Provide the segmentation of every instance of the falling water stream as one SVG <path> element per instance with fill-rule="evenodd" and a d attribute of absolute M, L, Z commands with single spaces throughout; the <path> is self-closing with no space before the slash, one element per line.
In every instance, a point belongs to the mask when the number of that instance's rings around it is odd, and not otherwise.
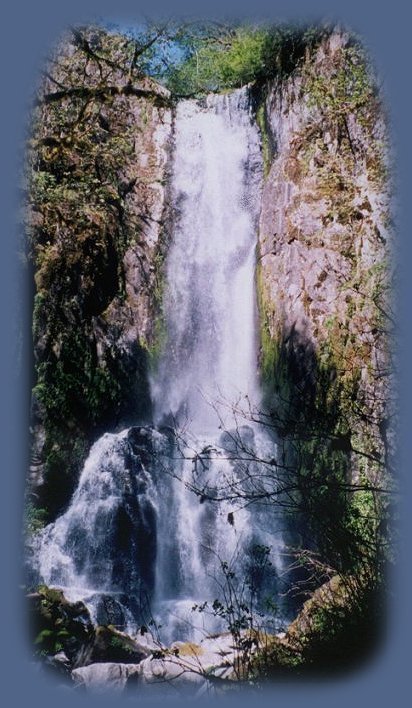
<path fill-rule="evenodd" d="M 133 633 L 144 620 L 143 604 L 162 627 L 162 641 L 198 638 L 201 633 L 225 629 L 220 617 L 193 613 L 192 606 L 219 597 L 222 583 L 221 568 L 222 560 L 242 576 L 253 572 L 254 548 L 271 547 L 272 574 L 266 592 L 277 593 L 281 562 L 282 536 L 270 506 L 246 505 L 236 498 L 235 491 L 253 491 L 254 480 L 262 478 L 259 459 L 272 459 L 276 451 L 272 438 L 241 413 L 261 408 L 257 360 L 257 314 L 255 288 L 256 237 L 262 179 L 262 165 L 259 132 L 251 115 L 247 88 L 224 95 L 212 95 L 201 101 L 183 101 L 178 105 L 175 123 L 175 143 L 172 188 L 174 211 L 164 299 L 164 317 L 168 343 L 151 382 L 155 426 L 134 427 L 116 434 L 106 433 L 93 445 L 68 510 L 41 533 L 37 540 L 38 574 L 45 583 L 63 588 L 68 599 L 85 600 L 96 623 L 113 622 Z"/>
<path fill-rule="evenodd" d="M 231 405 L 240 396 L 248 395 L 256 401 L 259 396 L 257 373 L 255 287 L 254 279 L 257 224 L 259 213 L 262 170 L 258 131 L 249 114 L 247 91 L 242 90 L 223 96 L 210 96 L 203 107 L 194 101 L 185 101 L 178 106 L 176 119 L 173 194 L 176 214 L 167 272 L 166 317 L 169 339 L 159 373 L 154 382 L 153 393 L 157 418 L 170 414 L 187 417 L 192 431 L 203 434 L 209 430 L 215 432 L 219 422 L 211 404 L 223 399 L 229 404 L 227 412 L 231 416 Z"/>

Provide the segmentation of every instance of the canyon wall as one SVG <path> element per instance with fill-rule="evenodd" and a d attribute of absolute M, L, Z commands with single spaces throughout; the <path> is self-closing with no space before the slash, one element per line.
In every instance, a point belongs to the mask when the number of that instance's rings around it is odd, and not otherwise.
<path fill-rule="evenodd" d="M 382 485 L 392 452 L 390 432 L 391 365 L 388 338 L 394 324 L 391 314 L 390 274 L 391 236 L 388 142 L 382 105 L 373 75 L 359 46 L 344 31 L 334 30 L 313 53 L 307 53 L 300 67 L 287 79 L 264 86 L 257 113 L 262 132 L 266 171 L 261 210 L 257 278 L 261 333 L 261 368 L 269 406 L 278 435 L 281 460 L 292 467 L 300 505 L 311 525 L 316 517 L 317 534 L 328 546 L 329 561 L 332 546 L 337 567 L 351 563 L 343 548 L 336 549 L 337 539 L 324 540 L 337 517 L 346 513 L 348 497 L 338 492 L 335 484 Z M 367 516 L 378 502 L 371 494 L 355 495 L 352 500 L 360 518 Z"/>
<path fill-rule="evenodd" d="M 148 372 L 160 338 L 161 267 L 166 249 L 167 190 L 172 119 L 169 91 L 134 70 L 119 37 L 91 31 L 88 35 L 66 37 L 57 48 L 38 92 L 28 163 L 29 199 L 27 218 L 35 285 L 33 328 L 35 364 L 32 417 L 33 452 L 29 483 L 37 498 L 36 505 L 45 506 L 52 517 L 68 502 L 91 443 L 105 430 L 113 430 L 129 421 L 150 419 Z"/>

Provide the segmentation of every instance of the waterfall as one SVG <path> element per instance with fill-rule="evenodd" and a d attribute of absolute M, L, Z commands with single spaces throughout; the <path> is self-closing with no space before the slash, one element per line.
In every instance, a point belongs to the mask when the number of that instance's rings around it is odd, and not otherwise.
<path fill-rule="evenodd" d="M 152 386 L 157 420 L 168 414 L 181 419 L 184 415 L 193 431 L 215 430 L 219 422 L 211 404 L 225 403 L 229 419 L 231 404 L 248 395 L 257 402 L 258 396 L 256 339 L 256 314 L 254 276 L 257 222 L 259 213 L 262 170 L 258 131 L 250 116 L 247 91 L 243 89 L 227 95 L 209 96 L 204 106 L 195 101 L 184 101 L 178 106 L 175 127 L 175 151 L 173 185 L 175 212 L 173 240 L 168 260 L 165 314 L 169 338 L 159 372 Z M 224 405 L 219 412 L 224 414 Z"/>
<path fill-rule="evenodd" d="M 247 88 L 229 94 L 209 96 L 204 102 L 184 101 L 179 104 L 175 124 L 175 147 L 172 192 L 174 205 L 173 238 L 168 257 L 164 313 L 167 330 L 167 344 L 157 373 L 151 382 L 156 424 L 167 422 L 184 429 L 179 478 L 174 484 L 173 524 L 176 530 L 176 548 L 180 549 L 179 567 L 181 571 L 179 588 L 168 589 L 161 581 L 169 576 L 161 552 L 157 560 L 158 594 L 159 604 L 165 603 L 169 624 L 173 615 L 175 634 L 194 621 L 185 607 L 215 596 L 220 561 L 233 562 L 237 555 L 243 559 L 238 572 L 246 572 L 252 546 L 267 544 L 279 550 L 279 540 L 269 533 L 273 528 L 265 513 L 240 509 L 232 499 L 226 499 L 214 505 L 204 504 L 187 487 L 193 486 L 193 450 L 207 450 L 196 470 L 198 488 L 207 487 L 212 492 L 224 484 L 233 489 L 242 475 L 257 473 L 254 456 L 273 457 L 273 441 L 255 426 L 246 424 L 238 410 L 260 407 L 260 397 L 257 364 L 257 313 L 255 287 L 256 242 L 262 180 L 262 162 L 258 129 L 251 115 Z M 180 607 L 176 607 L 176 593 L 180 599 Z M 277 552 L 276 563 L 280 567 L 280 556 Z M 237 460 L 241 449 L 243 462 Z"/>
<path fill-rule="evenodd" d="M 112 621 L 132 632 L 145 620 L 141 599 L 146 597 L 156 621 L 162 625 L 162 641 L 199 638 L 202 633 L 226 629 L 220 617 L 193 614 L 192 605 L 220 598 L 222 561 L 245 577 L 260 575 L 255 549 L 271 548 L 271 567 L 264 591 L 276 595 L 281 562 L 282 534 L 271 506 L 248 506 L 236 493 L 264 487 L 260 459 L 272 459 L 276 453 L 273 439 L 241 413 L 261 406 L 257 362 L 257 314 L 255 288 L 255 256 L 262 170 L 259 133 L 250 113 L 248 91 L 243 89 L 224 95 L 212 95 L 201 101 L 182 101 L 177 108 L 172 189 L 174 209 L 171 244 L 167 260 L 164 310 L 167 344 L 151 383 L 155 427 L 130 428 L 117 434 L 106 434 L 93 446 L 68 510 L 41 533 L 37 540 L 38 574 L 46 583 L 63 587 L 69 599 L 83 599 L 88 605 L 96 622 Z M 273 468 L 269 485 L 273 491 Z"/>

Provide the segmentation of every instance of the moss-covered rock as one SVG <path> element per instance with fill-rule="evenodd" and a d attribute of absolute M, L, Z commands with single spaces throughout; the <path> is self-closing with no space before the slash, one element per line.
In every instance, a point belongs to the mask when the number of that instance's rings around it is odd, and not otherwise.
<path fill-rule="evenodd" d="M 141 644 L 124 633 L 119 631 L 111 625 L 96 627 L 94 640 L 87 657 L 87 663 L 114 662 L 136 664 L 149 656 L 151 652 L 147 645 Z"/>
<path fill-rule="evenodd" d="M 330 675 L 334 672 L 343 672 L 356 667 L 370 655 L 381 635 L 382 623 L 382 591 L 366 576 L 353 576 L 335 575 L 320 586 L 304 604 L 301 610 L 284 634 L 272 637 L 270 641 L 261 647 L 253 662 L 253 669 L 258 680 L 273 680 L 280 676 L 306 677 L 310 675 Z"/>
<path fill-rule="evenodd" d="M 63 651 L 68 658 L 72 666 L 81 665 L 85 656 L 93 642 L 95 634 L 88 610 L 82 602 L 71 603 L 65 598 L 62 590 L 48 587 L 43 585 L 38 588 L 37 592 L 31 593 L 28 597 L 30 626 L 35 654 L 43 657 Z"/>

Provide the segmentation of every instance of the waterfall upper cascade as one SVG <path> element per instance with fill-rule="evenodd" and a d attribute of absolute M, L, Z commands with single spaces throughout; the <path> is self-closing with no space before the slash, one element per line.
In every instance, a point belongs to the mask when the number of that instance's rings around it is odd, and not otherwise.
<path fill-rule="evenodd" d="M 165 310 L 169 339 L 159 372 L 152 387 L 157 419 L 169 414 L 187 418 L 191 429 L 204 434 L 208 429 L 215 431 L 219 422 L 213 409 L 219 400 L 227 403 L 225 419 L 232 416 L 231 406 L 240 397 L 250 396 L 256 402 L 259 394 L 257 375 L 255 286 L 254 282 L 256 235 L 259 212 L 262 169 L 258 130 L 250 118 L 247 91 L 241 90 L 225 96 L 209 96 L 204 107 L 193 101 L 182 102 L 177 109 L 175 129 L 175 152 L 173 186 L 175 210 L 173 241 L 168 260 Z M 224 415 L 224 406 L 220 406 L 219 414 Z"/>
<path fill-rule="evenodd" d="M 177 108 L 172 192 L 174 208 L 172 241 L 168 255 L 164 307 L 167 344 L 151 383 L 156 428 L 140 427 L 102 436 L 91 449 L 69 509 L 37 537 L 38 572 L 45 583 L 64 588 L 68 599 L 84 599 L 97 623 L 109 620 L 134 632 L 149 610 L 162 626 L 162 640 L 198 638 L 200 633 L 226 629 L 220 618 L 191 612 L 192 605 L 219 598 L 221 561 L 226 561 L 241 575 L 257 578 L 256 549 L 271 547 L 272 570 L 264 592 L 275 594 L 281 565 L 281 534 L 270 507 L 242 504 L 236 492 L 253 490 L 262 477 L 260 459 L 274 458 L 274 441 L 241 414 L 241 409 L 260 408 L 260 397 L 257 367 L 257 321 L 255 287 L 255 253 L 262 170 L 259 134 L 251 115 L 247 88 L 225 95 L 213 95 L 202 101 L 182 101 Z"/>

